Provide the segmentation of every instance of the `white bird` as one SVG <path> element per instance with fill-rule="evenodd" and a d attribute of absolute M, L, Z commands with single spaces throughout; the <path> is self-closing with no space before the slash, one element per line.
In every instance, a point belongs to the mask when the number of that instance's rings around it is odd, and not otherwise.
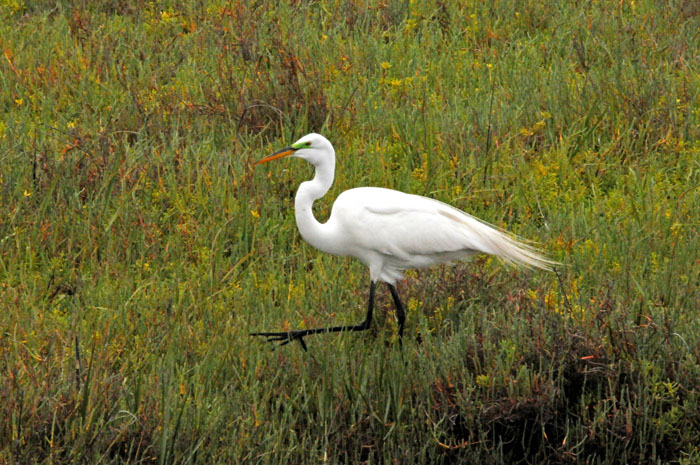
<path fill-rule="evenodd" d="M 361 324 L 277 332 L 258 332 L 251 335 L 268 337 L 267 342 L 279 342 L 282 346 L 297 339 L 306 351 L 303 337 L 314 334 L 345 331 L 363 331 L 370 327 L 372 316 L 376 283 L 380 281 L 387 283 L 395 303 L 400 337 L 404 332 L 405 313 L 394 284 L 403 278 L 403 271 L 466 259 L 478 253 L 491 254 L 513 264 L 550 270 L 557 263 L 544 257 L 534 248 L 518 240 L 510 234 L 500 230 L 454 207 L 433 199 L 383 188 L 363 187 L 348 190 L 340 194 L 333 205 L 330 217 L 326 223 L 318 222 L 311 211 L 314 201 L 324 196 L 332 185 L 335 169 L 335 150 L 329 141 L 321 135 L 312 132 L 293 144 L 258 161 L 256 165 L 288 156 L 300 158 L 312 164 L 316 171 L 313 180 L 304 182 L 299 186 L 295 199 L 295 218 L 300 233 L 304 240 L 319 250 L 332 254 L 357 258 L 369 268 L 371 278 L 367 315 Z"/>

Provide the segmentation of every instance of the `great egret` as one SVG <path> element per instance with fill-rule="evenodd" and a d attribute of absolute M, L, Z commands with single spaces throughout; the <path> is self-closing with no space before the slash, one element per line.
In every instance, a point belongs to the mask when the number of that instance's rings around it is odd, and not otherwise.
<path fill-rule="evenodd" d="M 296 339 L 306 351 L 304 337 L 314 334 L 347 331 L 363 331 L 370 327 L 373 310 L 376 283 L 380 281 L 387 283 L 395 304 L 400 338 L 404 332 L 405 313 L 394 284 L 403 277 L 402 270 L 418 268 L 465 259 L 479 253 L 491 254 L 513 264 L 550 270 L 557 263 L 542 256 L 536 249 L 458 209 L 437 200 L 383 188 L 363 187 L 348 190 L 340 194 L 333 205 L 330 217 L 326 223 L 319 223 L 312 214 L 312 203 L 327 193 L 333 182 L 335 167 L 335 151 L 331 143 L 321 135 L 312 132 L 293 144 L 258 161 L 256 165 L 289 156 L 300 158 L 314 165 L 316 171 L 313 180 L 301 183 L 295 196 L 295 218 L 301 236 L 310 244 L 321 251 L 337 255 L 356 257 L 369 268 L 371 278 L 366 319 L 361 324 L 277 332 L 256 332 L 251 335 L 267 337 L 267 342 L 279 342 L 282 346 Z"/>

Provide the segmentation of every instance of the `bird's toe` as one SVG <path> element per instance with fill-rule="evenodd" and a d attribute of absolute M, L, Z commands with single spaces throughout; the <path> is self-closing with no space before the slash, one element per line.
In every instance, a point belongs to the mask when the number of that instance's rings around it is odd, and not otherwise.
<path fill-rule="evenodd" d="M 286 345 L 295 340 L 298 340 L 304 351 L 309 351 L 303 338 L 307 333 L 302 330 L 294 330 L 296 331 L 282 332 L 261 332 L 251 333 L 251 336 L 260 336 L 266 338 L 265 342 L 272 343 L 276 343 L 280 346 Z"/>

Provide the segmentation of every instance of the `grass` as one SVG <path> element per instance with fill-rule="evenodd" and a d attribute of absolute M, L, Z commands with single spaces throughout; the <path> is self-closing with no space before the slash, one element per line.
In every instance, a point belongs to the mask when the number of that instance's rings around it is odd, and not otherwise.
<path fill-rule="evenodd" d="M 372 2 L 341 0 L 310 2 L 65 2 L 0 0 L 0 303 L 0 463 L 700 463 L 700 258 L 699 253 L 700 161 L 700 11 L 693 1 L 493 2 Z M 532 240 L 564 264 L 558 275 L 509 269 L 490 258 L 411 274 L 398 288 L 408 307 L 407 340 L 399 347 L 390 298 L 380 285 L 377 319 L 370 333 L 309 338 L 309 354 L 293 346 L 272 352 L 249 332 L 359 322 L 363 317 L 369 276 L 360 263 L 319 253 L 299 239 L 293 217 L 293 195 L 298 184 L 312 175 L 310 167 L 294 160 L 252 169 L 251 162 L 313 130 L 327 135 L 338 151 L 338 175 L 330 194 L 315 207 L 318 217 L 327 218 L 334 197 L 351 186 L 378 185 L 438 198 Z"/>

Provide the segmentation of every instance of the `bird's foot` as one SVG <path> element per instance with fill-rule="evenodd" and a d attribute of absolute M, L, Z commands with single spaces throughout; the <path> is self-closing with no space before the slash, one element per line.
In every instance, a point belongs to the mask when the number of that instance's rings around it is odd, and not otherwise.
<path fill-rule="evenodd" d="M 299 342 L 304 351 L 308 351 L 306 344 L 302 338 L 310 333 L 304 330 L 292 330 L 294 331 L 282 332 L 261 332 L 251 333 L 251 336 L 261 336 L 267 338 L 265 342 L 278 343 L 281 347 L 295 340 Z"/>

